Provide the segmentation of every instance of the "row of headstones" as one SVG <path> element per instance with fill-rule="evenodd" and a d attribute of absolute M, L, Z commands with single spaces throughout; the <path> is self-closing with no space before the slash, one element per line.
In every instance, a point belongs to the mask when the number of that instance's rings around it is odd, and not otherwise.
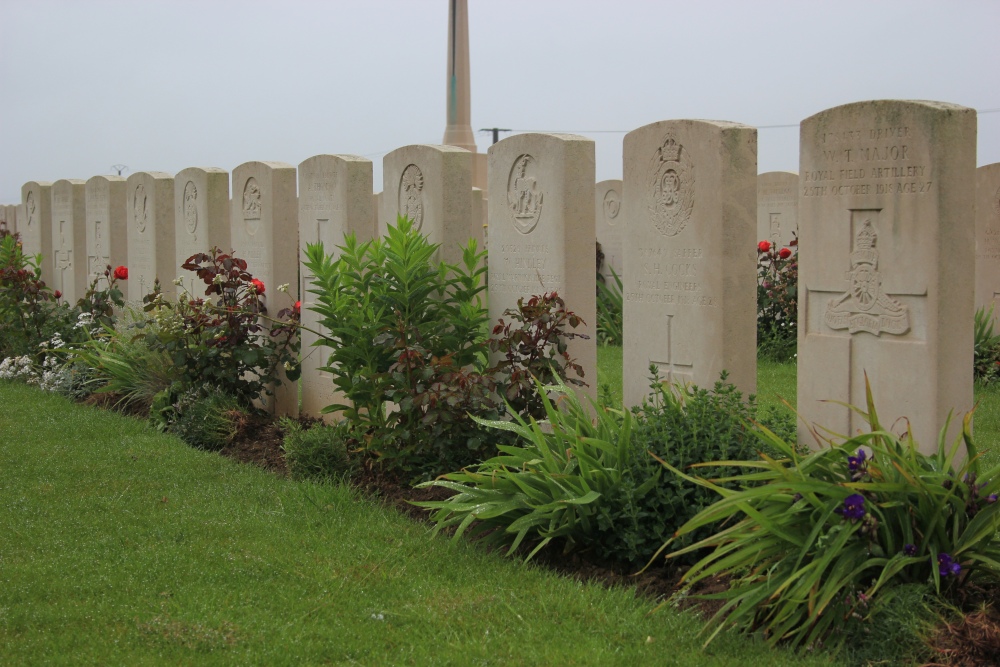
<path fill-rule="evenodd" d="M 972 315 L 975 269 L 974 200 L 976 116 L 972 109 L 941 103 L 881 101 L 850 104 L 822 112 L 802 122 L 800 172 L 796 182 L 800 235 L 799 284 L 798 407 L 804 418 L 846 435 L 863 426 L 850 410 L 827 399 L 864 406 L 865 373 L 871 378 L 885 423 L 906 415 L 919 442 L 931 445 L 950 410 L 972 408 Z M 735 386 L 750 394 L 756 386 L 756 261 L 758 194 L 756 129 L 738 123 L 682 120 L 652 123 L 624 137 L 622 186 L 615 216 L 621 218 L 624 283 L 624 385 L 626 405 L 638 404 L 647 393 L 651 364 L 665 378 L 711 386 L 725 368 Z M 494 144 L 488 154 L 489 312 L 493 322 L 523 296 L 556 290 L 586 323 L 581 332 L 593 335 L 596 210 L 609 201 L 595 188 L 594 142 L 574 135 L 520 134 Z M 370 162 L 359 158 L 320 155 L 299 165 L 299 207 L 295 207 L 295 168 L 277 163 L 248 163 L 233 170 L 234 199 L 228 209 L 224 173 L 219 173 L 218 207 L 230 211 L 229 242 L 268 286 L 295 282 L 298 244 L 322 239 L 330 250 L 347 230 L 362 238 L 377 234 Z M 387 155 L 377 221 L 384 225 L 398 212 L 412 218 L 442 249 L 442 260 L 473 233 L 469 154 L 457 148 L 412 146 Z M 178 262 L 171 252 L 167 269 L 148 268 L 163 246 L 174 242 L 172 219 L 176 207 L 177 232 L 206 230 L 195 251 L 227 242 L 211 237 L 210 212 L 201 206 L 211 200 L 208 170 L 186 170 L 176 183 L 167 175 L 135 174 L 125 183 L 129 264 L 133 275 L 172 275 Z M 330 383 L 314 371 L 319 361 L 303 364 L 302 405 L 309 414 L 329 402 Z M 593 395 L 596 385 L 596 346 L 592 337 L 572 340 L 568 351 L 583 367 Z M 277 410 L 293 413 L 295 391 L 286 387 Z M 27 184 L 23 205 L 31 222 L 30 193 L 38 184 Z M 303 348 L 308 362 L 311 339 L 304 333 Z M 800 427 L 800 441 L 810 441 L 807 427 Z M 73 227 L 49 226 L 55 235 Z M 56 245 L 56 267 L 65 264 Z M 64 205 L 54 191 L 51 206 Z"/>

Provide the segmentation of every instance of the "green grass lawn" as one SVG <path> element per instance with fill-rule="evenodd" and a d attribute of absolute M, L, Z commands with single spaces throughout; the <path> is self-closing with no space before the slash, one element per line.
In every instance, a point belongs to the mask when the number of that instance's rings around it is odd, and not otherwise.
<path fill-rule="evenodd" d="M 630 592 L 581 584 L 533 566 L 525 566 L 470 545 L 428 536 L 428 528 L 360 497 L 343 486 L 295 482 L 188 447 L 134 419 L 80 405 L 28 386 L 0 383 L 0 664 L 132 665 L 187 664 L 518 665 L 830 665 L 827 656 L 802 656 L 772 651 L 754 639 L 728 635 L 702 653 L 696 617 L 669 609 L 650 614 L 653 605 Z"/>

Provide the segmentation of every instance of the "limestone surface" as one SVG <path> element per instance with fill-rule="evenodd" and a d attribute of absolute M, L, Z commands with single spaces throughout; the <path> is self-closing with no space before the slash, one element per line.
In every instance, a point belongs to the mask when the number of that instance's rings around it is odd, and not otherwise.
<path fill-rule="evenodd" d="M 51 285 L 54 289 L 61 291 L 66 302 L 73 305 L 87 290 L 87 267 L 85 259 L 86 247 L 86 228 L 85 181 L 79 180 L 62 179 L 55 182 L 51 189 L 52 239 L 53 243 L 51 251 L 53 263 L 53 273 Z"/>
<path fill-rule="evenodd" d="M 711 388 L 725 370 L 729 380 L 746 395 L 756 390 L 756 211 L 757 137 L 755 128 L 725 121 L 675 120 L 653 123 L 630 132 L 624 139 L 623 213 L 624 217 L 624 322 L 623 385 L 625 406 L 639 405 L 649 391 L 651 364 L 662 381 L 690 383 Z"/>
<path fill-rule="evenodd" d="M 757 240 L 769 240 L 774 246 L 787 247 L 797 234 L 798 184 L 798 173 L 776 171 L 759 174 L 757 178 Z"/>
<path fill-rule="evenodd" d="M 119 176 L 93 176 L 86 182 L 85 189 L 86 223 L 86 250 L 88 282 L 92 281 L 97 277 L 103 275 L 109 265 L 114 269 L 119 266 L 128 266 L 126 186 L 126 178 Z M 124 295 L 128 295 L 128 281 L 118 285 Z"/>
<path fill-rule="evenodd" d="M 127 295 L 128 301 L 134 304 L 140 304 L 144 296 L 153 290 L 155 279 L 159 280 L 161 290 L 166 298 L 172 300 L 176 295 L 176 287 L 173 282 L 182 272 L 176 263 L 174 217 L 174 175 L 161 172 L 137 172 L 130 175 L 126 182 L 127 251 L 130 264 Z"/>
<path fill-rule="evenodd" d="M 622 194 L 622 180 L 604 180 L 595 185 L 595 205 L 596 239 L 600 243 L 604 258 L 601 269 L 605 284 L 613 287 L 614 283 L 612 269 L 620 278 L 624 273 L 622 248 L 623 218 L 621 214 Z"/>
<path fill-rule="evenodd" d="M 979 167 L 976 171 L 976 261 L 975 308 L 994 308 L 994 323 L 1000 325 L 1000 259 L 1000 162 Z"/>
<path fill-rule="evenodd" d="M 205 285 L 194 273 L 180 268 L 195 253 L 208 253 L 215 246 L 225 253 L 229 253 L 231 249 L 229 174 L 223 169 L 211 167 L 206 168 L 192 167 L 182 170 L 174 178 L 175 262 L 184 289 L 194 297 L 204 298 Z"/>
<path fill-rule="evenodd" d="M 23 250 L 26 254 L 42 256 L 40 265 L 42 279 L 49 283 L 53 278 L 51 210 L 51 182 L 29 181 L 22 186 L 22 197 L 18 219 L 18 230 L 21 236 Z"/>
<path fill-rule="evenodd" d="M 800 128 L 798 389 L 797 408 L 804 421 L 846 436 L 868 429 L 860 416 L 835 401 L 865 407 L 865 377 L 870 381 L 881 424 L 896 431 L 909 429 L 925 452 L 933 449 L 950 410 L 961 412 L 972 409 L 972 333 L 974 299 L 976 115 L 973 109 L 940 102 L 886 100 L 861 102 L 828 109 L 804 120 Z M 799 442 L 816 445 L 806 425 L 799 421 Z M 952 423 L 952 436 L 962 423 L 959 418 Z"/>

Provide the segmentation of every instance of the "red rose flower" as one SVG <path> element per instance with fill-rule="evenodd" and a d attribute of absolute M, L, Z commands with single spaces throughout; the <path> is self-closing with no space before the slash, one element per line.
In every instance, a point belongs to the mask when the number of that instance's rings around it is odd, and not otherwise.
<path fill-rule="evenodd" d="M 771 243 L 767 240 L 763 240 L 758 243 L 758 251 L 763 253 L 769 251 L 771 247 Z"/>
<path fill-rule="evenodd" d="M 786 247 L 781 249 L 779 253 L 779 257 L 782 259 L 786 259 L 791 256 L 792 252 L 789 248 Z"/>
<path fill-rule="evenodd" d="M 263 295 L 265 292 L 265 286 L 263 282 L 258 279 L 253 279 L 252 284 L 256 291 L 258 295 Z"/>
<path fill-rule="evenodd" d="M 301 301 L 297 300 L 294 305 L 294 312 L 299 313 L 301 309 Z"/>
<path fill-rule="evenodd" d="M 63 293 L 59 290 L 55 290 L 53 294 L 53 296 L 57 299 L 61 298 L 62 294 Z"/>
<path fill-rule="evenodd" d="M 114 269 L 114 277 L 119 280 L 128 280 L 128 271 L 127 267 L 123 266 L 119 266 Z"/>

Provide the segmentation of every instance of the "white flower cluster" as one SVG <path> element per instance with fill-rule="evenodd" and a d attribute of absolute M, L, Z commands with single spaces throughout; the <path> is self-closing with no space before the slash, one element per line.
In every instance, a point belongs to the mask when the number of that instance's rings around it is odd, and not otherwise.
<path fill-rule="evenodd" d="M 38 384 L 38 374 L 35 368 L 31 357 L 27 356 L 11 357 L 3 359 L 0 363 L 0 379 L 9 380 L 20 380 L 30 384 Z"/>
<path fill-rule="evenodd" d="M 37 382 L 39 387 L 45 391 L 58 392 L 62 392 L 70 387 L 72 383 L 72 376 L 68 366 L 60 362 L 57 357 L 53 355 L 48 355 L 43 363 L 41 376 Z"/>

